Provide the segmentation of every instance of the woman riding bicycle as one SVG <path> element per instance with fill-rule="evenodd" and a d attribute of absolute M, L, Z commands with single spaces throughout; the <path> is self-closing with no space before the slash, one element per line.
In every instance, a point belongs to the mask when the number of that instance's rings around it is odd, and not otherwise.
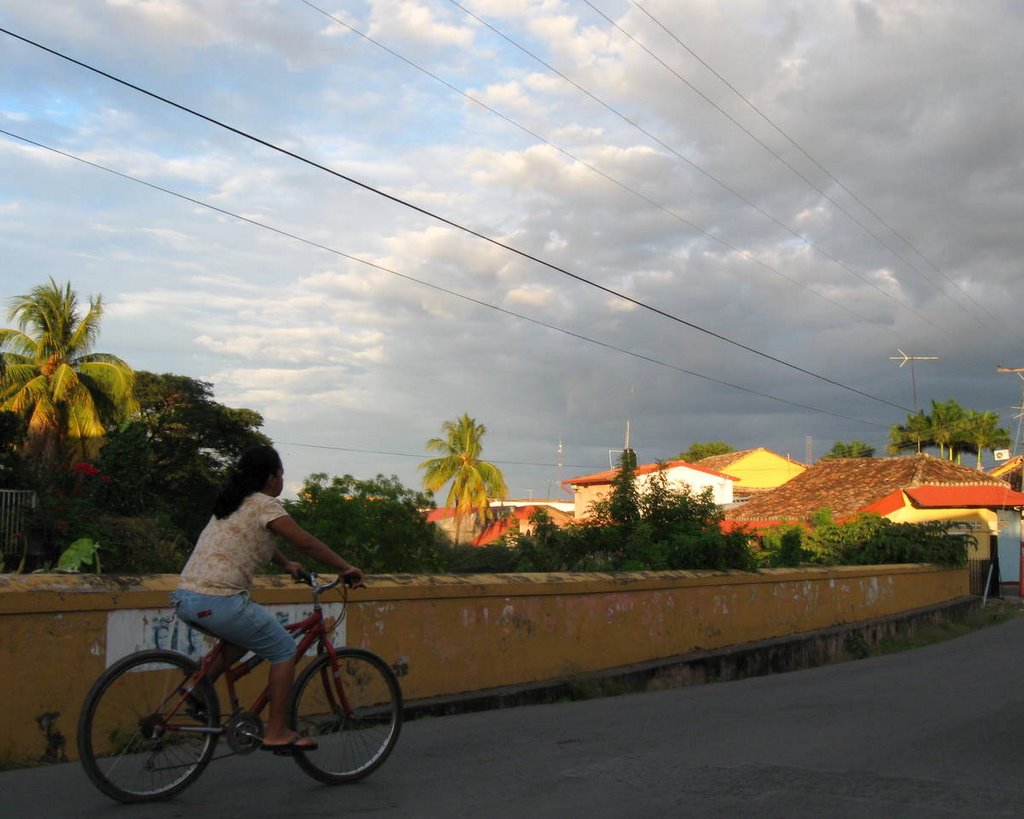
<path fill-rule="evenodd" d="M 311 558 L 339 570 L 353 586 L 361 584 L 363 574 L 316 537 L 303 529 L 288 515 L 278 498 L 283 489 L 283 467 L 279 454 L 271 446 L 261 446 L 245 451 L 214 503 L 213 516 L 203 530 L 171 596 L 179 618 L 227 642 L 221 664 L 210 672 L 214 678 L 248 650 L 269 661 L 269 720 L 261 748 L 280 753 L 317 748 L 315 741 L 299 737 L 288 725 L 288 701 L 295 676 L 294 640 L 273 614 L 251 600 L 249 592 L 256 569 L 270 561 L 296 578 L 302 570 L 301 564 L 289 560 L 275 547 L 278 536 Z"/>

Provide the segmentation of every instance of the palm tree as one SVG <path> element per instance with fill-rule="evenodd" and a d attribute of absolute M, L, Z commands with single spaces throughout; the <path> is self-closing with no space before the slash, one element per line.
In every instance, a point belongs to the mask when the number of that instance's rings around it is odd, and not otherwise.
<path fill-rule="evenodd" d="M 874 456 L 875 449 L 870 445 L 857 439 L 847 443 L 836 441 L 829 453 L 821 458 L 824 459 L 869 458 Z"/>
<path fill-rule="evenodd" d="M 964 410 L 954 398 L 942 403 L 931 400 L 932 412 L 930 416 L 931 422 L 931 438 L 940 447 L 940 457 L 944 457 L 947 449 L 949 460 L 955 460 L 955 450 L 964 437 L 966 414 Z"/>
<path fill-rule="evenodd" d="M 968 409 L 963 434 L 963 445 L 965 449 L 976 451 L 977 457 L 977 469 L 982 469 L 982 454 L 985 449 L 1009 448 L 1011 442 L 1009 432 L 1003 428 L 999 427 L 999 414 L 992 411 L 979 412 Z"/>
<path fill-rule="evenodd" d="M 908 414 L 906 425 L 893 425 L 890 430 L 890 443 L 886 449 L 892 454 L 896 454 L 905 450 L 912 450 L 920 453 L 923 447 L 931 446 L 935 443 L 932 437 L 933 427 L 931 418 L 922 412 Z"/>
<path fill-rule="evenodd" d="M 76 295 L 69 283 L 62 288 L 51 278 L 48 285 L 37 285 L 30 293 L 12 298 L 8 319 L 17 322 L 17 329 L 0 329 L 0 409 L 16 412 L 27 421 L 27 453 L 38 463 L 63 459 L 78 460 L 91 458 L 98 454 L 105 431 L 104 424 L 122 419 L 135 410 L 134 373 L 124 361 L 110 354 L 90 352 L 98 336 L 103 310 L 101 297 L 90 298 L 88 311 L 82 316 Z"/>
<path fill-rule="evenodd" d="M 442 456 L 423 461 L 418 468 L 424 471 L 423 486 L 430 492 L 437 492 L 450 481 L 451 485 L 445 505 L 455 509 L 455 542 L 458 543 L 462 518 L 472 513 L 485 521 L 490 515 L 489 498 L 505 498 L 507 489 L 501 470 L 492 464 L 480 460 L 482 438 L 487 428 L 465 413 L 454 421 L 445 421 L 442 426 L 443 437 L 430 439 L 426 445 L 428 451 L 439 452 Z"/>

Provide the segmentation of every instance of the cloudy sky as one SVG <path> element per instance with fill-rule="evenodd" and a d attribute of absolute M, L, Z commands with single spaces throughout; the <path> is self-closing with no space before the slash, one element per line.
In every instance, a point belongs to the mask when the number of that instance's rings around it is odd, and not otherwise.
<path fill-rule="evenodd" d="M 0 0 L 0 196 L 0 296 L 5 300 L 53 277 L 87 296 L 102 294 L 107 313 L 97 349 L 119 355 L 137 369 L 185 374 L 212 383 L 218 402 L 259 410 L 284 457 L 292 490 L 309 472 L 391 475 L 419 487 L 418 464 L 443 421 L 466 412 L 487 426 L 483 456 L 501 465 L 513 497 L 556 497 L 564 478 L 609 467 L 609 451 L 623 448 L 627 419 L 640 462 L 670 457 L 696 441 L 723 440 L 740 449 L 763 446 L 801 461 L 854 438 L 884 449 L 890 426 L 934 399 L 997 412 L 1016 439 L 1022 381 L 995 366 L 1024 367 L 1023 278 L 1024 3 L 992 0 L 694 0 L 252 0 Z M 896 351 L 936 358 L 900 368 Z"/>

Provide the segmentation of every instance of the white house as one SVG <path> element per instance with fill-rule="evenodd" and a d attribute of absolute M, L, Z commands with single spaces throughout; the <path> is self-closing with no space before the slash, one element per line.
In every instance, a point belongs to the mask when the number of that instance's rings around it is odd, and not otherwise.
<path fill-rule="evenodd" d="M 714 503 L 723 506 L 732 503 L 734 479 L 729 475 L 680 460 L 660 464 L 656 463 L 638 466 L 635 470 L 635 481 L 639 490 L 644 490 L 654 474 L 661 470 L 665 471 L 669 489 L 688 487 L 694 494 L 701 494 L 706 488 L 711 487 Z M 575 493 L 574 513 L 576 520 L 587 517 L 593 504 L 604 499 L 610 494 L 612 483 L 619 472 L 618 468 L 568 479 L 562 483 Z"/>

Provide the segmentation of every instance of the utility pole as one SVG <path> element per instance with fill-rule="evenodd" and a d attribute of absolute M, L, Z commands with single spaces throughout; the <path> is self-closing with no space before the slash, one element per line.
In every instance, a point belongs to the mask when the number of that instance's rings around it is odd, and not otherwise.
<path fill-rule="evenodd" d="M 926 360 L 939 360 L 938 356 L 912 356 L 897 348 L 898 356 L 893 357 L 889 357 L 889 360 L 899 360 L 901 368 L 910 362 L 910 368 L 912 379 L 913 401 L 915 415 L 919 412 L 917 399 L 916 386 L 916 380 L 914 370 L 914 362 Z"/>
<path fill-rule="evenodd" d="M 1021 542 L 1019 548 L 1020 561 L 1019 559 L 1018 591 L 1024 597 L 1024 542 Z M 1024 368 L 1011 368 L 997 365 L 996 371 L 1000 373 L 1016 373 L 1020 379 L 1024 382 Z M 1022 463 L 1022 469 L 1021 484 L 1024 488 L 1024 463 Z M 1022 399 L 1022 416 L 1024 416 L 1024 399 Z M 1022 386 L 1022 392 L 1024 392 L 1024 386 Z"/>
<path fill-rule="evenodd" d="M 1001 365 L 997 365 L 996 371 L 999 373 L 1012 373 L 1017 374 L 1020 379 L 1024 382 L 1024 368 L 1015 368 L 1005 367 Z M 1022 408 L 1022 415 L 1014 416 L 1021 419 L 1024 414 L 1024 385 L 1022 385 Z M 1022 465 L 1022 486 L 1024 486 L 1024 465 Z M 1018 427 L 1018 441 L 1020 438 L 1020 424 Z M 1014 409 L 1018 409 L 1016 406 Z"/>

